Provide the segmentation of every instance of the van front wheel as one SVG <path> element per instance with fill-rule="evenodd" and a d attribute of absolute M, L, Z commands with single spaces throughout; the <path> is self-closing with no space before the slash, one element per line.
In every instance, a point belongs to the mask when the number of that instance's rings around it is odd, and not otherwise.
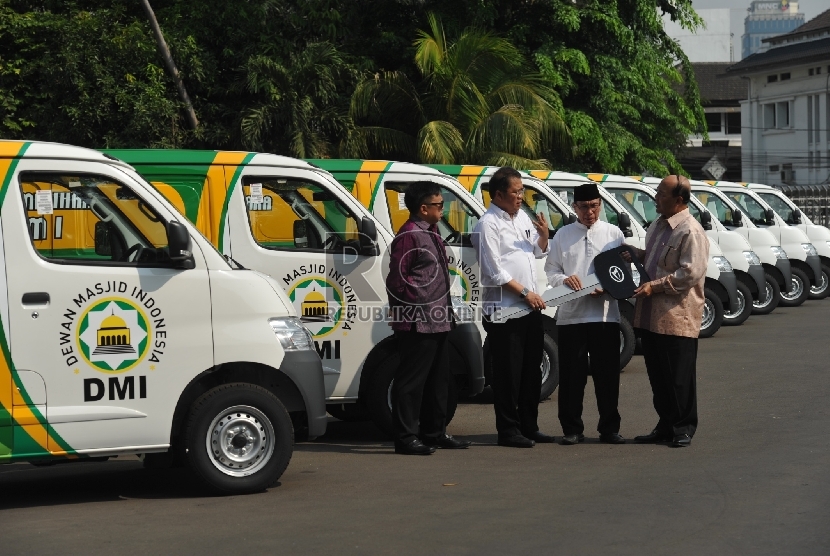
<path fill-rule="evenodd" d="M 799 306 L 805 302 L 809 294 L 810 284 L 809 278 L 805 272 L 798 268 L 791 268 L 792 278 L 789 291 L 785 292 L 782 290 L 780 293 L 780 305 L 784 307 L 795 307 Z"/>
<path fill-rule="evenodd" d="M 722 302 L 712 290 L 708 288 L 704 288 L 704 305 L 701 326 L 699 334 L 699 338 L 707 338 L 713 336 L 720 327 L 723 321 L 723 315 L 724 311 Z"/>
<path fill-rule="evenodd" d="M 205 393 L 193 403 L 186 427 L 185 440 L 189 465 L 200 480 L 213 490 L 225 494 L 241 494 L 261 491 L 275 484 L 285 470 L 292 456 L 294 440 L 292 422 L 284 406 L 276 396 L 264 388 L 248 383 L 232 383 L 218 386 Z"/>

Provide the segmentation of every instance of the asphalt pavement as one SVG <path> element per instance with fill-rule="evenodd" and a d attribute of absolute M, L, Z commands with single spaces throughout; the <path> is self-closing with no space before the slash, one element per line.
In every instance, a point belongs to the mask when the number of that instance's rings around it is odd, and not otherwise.
<path fill-rule="evenodd" d="M 539 445 L 529 450 L 497 447 L 490 392 L 460 405 L 448 432 L 476 442 L 469 450 L 439 452 L 427 457 L 394 455 L 392 447 L 371 424 L 330 422 L 328 434 L 313 442 L 299 444 L 278 486 L 258 495 L 207 498 L 184 470 L 144 470 L 136 457 L 39 468 L 24 463 L 0 466 L 0 554 L 82 553 L 393 554 L 830 554 L 830 368 L 830 300 L 809 302 L 798 308 L 778 308 L 769 316 L 752 317 L 741 327 L 721 328 L 714 338 L 700 341 L 698 368 L 699 428 L 690 448 L 629 444 L 613 446 L 598 443 L 596 406 L 590 379 L 585 398 L 586 443 L 575 446 Z M 649 432 L 656 422 L 642 356 L 635 356 L 621 376 L 622 435 L 628 438 Z M 555 394 L 540 406 L 541 431 L 561 437 Z"/>

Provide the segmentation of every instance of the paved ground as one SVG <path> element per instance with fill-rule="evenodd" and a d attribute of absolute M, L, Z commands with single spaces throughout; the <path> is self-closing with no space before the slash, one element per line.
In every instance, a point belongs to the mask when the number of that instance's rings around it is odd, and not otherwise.
<path fill-rule="evenodd" d="M 586 395 L 587 443 L 578 446 L 542 445 L 528 451 L 496 447 L 493 411 L 486 399 L 460 406 L 449 432 L 477 442 L 468 451 L 444 451 L 428 458 L 396 456 L 371 425 L 331 422 L 328 435 L 315 442 L 299 445 L 279 486 L 259 495 L 220 498 L 202 497 L 183 470 L 145 471 L 135 458 L 44 468 L 19 463 L 0 468 L 0 553 L 152 553 L 409 554 L 721 554 L 827 554 L 830 550 L 830 415 L 828 408 L 830 346 L 828 331 L 830 300 L 749 319 L 742 327 L 721 329 L 715 338 L 701 341 L 698 371 L 700 426 L 691 448 L 639 445 L 608 446 L 598 443 L 594 429 L 597 419 L 593 394 Z M 627 437 L 648 432 L 656 422 L 642 358 L 637 355 L 621 377 L 622 434 Z M 542 430 L 560 435 L 555 398 L 540 407 Z"/>

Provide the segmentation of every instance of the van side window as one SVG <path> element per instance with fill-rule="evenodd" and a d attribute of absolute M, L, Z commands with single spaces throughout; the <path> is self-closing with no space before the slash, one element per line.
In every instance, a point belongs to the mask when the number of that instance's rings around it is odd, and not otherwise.
<path fill-rule="evenodd" d="M 69 174 L 57 172 L 23 172 L 20 176 L 22 202 L 26 213 L 31 241 L 38 254 L 44 258 L 65 263 L 80 263 L 121 264 L 129 266 L 166 266 L 170 264 L 167 239 L 166 222 L 130 188 L 105 176 Z"/>
<path fill-rule="evenodd" d="M 700 191 L 693 191 L 693 193 L 698 199 L 707 209 L 711 214 L 716 215 L 717 219 L 725 226 L 733 226 L 733 220 L 732 209 L 721 199 L 716 194 Z"/>
<path fill-rule="evenodd" d="M 341 251 L 345 245 L 359 250 L 359 231 L 357 219 L 334 193 L 313 182 L 289 178 L 246 176 L 243 180 L 243 190 L 252 236 L 258 245 L 268 249 Z"/>
<path fill-rule="evenodd" d="M 447 245 L 471 246 L 470 234 L 479 220 L 472 209 L 465 202 L 449 189 L 438 183 L 444 203 L 443 216 L 438 225 L 439 233 Z M 386 199 L 393 231 L 397 232 L 409 217 L 409 211 L 404 204 L 404 195 L 410 183 L 386 181 L 384 185 Z"/>
<path fill-rule="evenodd" d="M 540 212 L 545 214 L 548 221 L 548 226 L 554 233 L 567 223 L 567 215 L 562 212 L 553 202 L 548 202 L 545 196 L 525 184 L 524 189 L 524 200 L 532 212 L 531 218 L 534 219 Z"/>

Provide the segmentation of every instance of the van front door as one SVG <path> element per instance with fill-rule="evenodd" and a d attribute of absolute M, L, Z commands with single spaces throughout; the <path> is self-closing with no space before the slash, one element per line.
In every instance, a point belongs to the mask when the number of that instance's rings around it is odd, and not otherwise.
<path fill-rule="evenodd" d="M 210 298 L 207 270 L 201 252 L 194 246 L 195 269 L 181 270 L 168 257 L 166 224 L 176 213 L 148 198 L 126 173 L 106 165 L 67 161 L 23 160 L 7 189 L 1 211 L 8 286 L 11 361 L 18 394 L 15 398 L 15 455 L 28 456 L 140 446 L 163 447 L 169 443 L 172 414 L 181 391 L 193 376 L 192 368 L 207 370 L 213 365 Z"/>

